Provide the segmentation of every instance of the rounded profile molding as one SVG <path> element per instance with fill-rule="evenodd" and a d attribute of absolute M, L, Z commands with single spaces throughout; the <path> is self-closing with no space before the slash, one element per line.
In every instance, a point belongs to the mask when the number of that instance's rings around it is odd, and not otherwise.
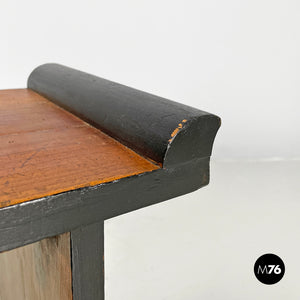
<path fill-rule="evenodd" d="M 28 79 L 28 88 L 44 96 L 58 105 L 78 116 L 135 151 L 165 167 L 199 158 L 210 157 L 215 136 L 221 123 L 220 118 L 216 115 L 151 94 L 61 65 L 50 63 L 39 66 L 33 70 Z"/>

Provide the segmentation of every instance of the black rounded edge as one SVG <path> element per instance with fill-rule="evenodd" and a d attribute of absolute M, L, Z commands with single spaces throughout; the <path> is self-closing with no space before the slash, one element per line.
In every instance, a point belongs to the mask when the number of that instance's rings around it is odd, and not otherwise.
<path fill-rule="evenodd" d="M 207 113 L 208 114 L 193 117 L 190 119 L 185 119 L 180 123 L 178 125 L 174 132 L 175 134 L 169 141 L 166 152 L 164 158 L 164 166 L 175 165 L 182 162 L 185 162 L 199 158 L 203 158 L 210 157 L 212 152 L 213 144 L 217 133 L 221 125 L 221 118 L 215 115 Z"/>
<path fill-rule="evenodd" d="M 104 79 L 55 63 L 46 63 L 35 68 L 28 77 L 27 84 L 28 88 L 44 96 L 58 105 L 78 116 L 126 145 L 133 150 L 165 167 L 174 165 L 200 158 L 205 158 L 211 155 L 214 140 L 222 121 L 218 116 L 166 99 L 150 94 Z M 126 118 L 122 120 L 115 112 L 120 114 L 124 111 Z M 105 120 L 112 113 L 112 121 Z M 104 114 L 105 118 L 100 115 Z"/>
<path fill-rule="evenodd" d="M 29 75 L 27 81 L 27 88 L 34 90 L 35 90 L 35 86 L 33 82 L 37 72 L 40 70 L 47 68 L 49 66 L 63 66 L 57 63 L 46 63 L 41 65 L 40 65 L 34 68 Z"/>

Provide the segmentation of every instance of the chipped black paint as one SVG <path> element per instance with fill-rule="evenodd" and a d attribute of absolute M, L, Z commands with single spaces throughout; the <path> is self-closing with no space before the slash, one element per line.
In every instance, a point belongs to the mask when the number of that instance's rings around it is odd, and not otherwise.
<path fill-rule="evenodd" d="M 28 87 L 84 119 L 142 155 L 150 158 L 164 165 L 177 163 L 183 160 L 190 160 L 197 157 L 210 157 L 213 140 L 220 125 L 219 117 L 203 111 L 150 94 L 104 79 L 57 64 L 45 64 L 35 69 L 31 74 L 28 80 Z M 178 137 L 180 141 L 176 142 Z"/>
<path fill-rule="evenodd" d="M 79 227 L 110 218 L 126 213 L 188 193 L 208 184 L 209 178 L 209 158 L 198 159 L 167 169 L 163 168 L 154 171 L 125 178 L 109 183 L 105 183 L 95 186 L 83 188 L 54 195 L 39 199 L 26 202 L 0 209 L 0 251 L 4 251 L 25 245 L 52 236 L 73 230 Z"/>

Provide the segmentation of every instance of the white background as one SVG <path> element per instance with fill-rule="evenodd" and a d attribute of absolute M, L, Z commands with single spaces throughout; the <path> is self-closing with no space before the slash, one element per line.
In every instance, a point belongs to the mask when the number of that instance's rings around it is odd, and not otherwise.
<path fill-rule="evenodd" d="M 0 89 L 25 87 L 28 75 L 36 66 L 48 62 L 56 62 L 217 114 L 223 119 L 214 147 L 211 182 L 209 186 L 189 195 L 107 221 L 106 226 L 106 300 L 137 300 L 259 299 L 299 299 L 300 208 L 299 173 L 300 142 L 300 0 L 232 0 L 188 1 L 163 0 L 57 1 L 28 1 L 0 0 Z M 280 283 L 271 287 L 260 284 L 254 277 L 252 268 L 257 257 L 267 252 L 273 252 L 281 256 L 286 264 L 286 275 Z"/>

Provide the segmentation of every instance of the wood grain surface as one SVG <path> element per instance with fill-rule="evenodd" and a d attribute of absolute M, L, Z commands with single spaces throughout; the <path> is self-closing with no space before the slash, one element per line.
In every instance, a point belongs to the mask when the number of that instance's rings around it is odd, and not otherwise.
<path fill-rule="evenodd" d="M 6 252 L 0 253 L 0 300 L 72 300 L 72 294 L 71 271 L 70 246 L 70 234 L 66 233 L 59 236 L 45 239 L 35 243 Z"/>
<path fill-rule="evenodd" d="M 146 172 L 152 171 L 160 167 L 137 154 L 117 141 L 68 112 L 57 106 L 38 94 L 28 89 L 18 89 L 16 90 L 0 90 L 0 208 L 38 198 L 84 187 L 91 186 Z"/>

